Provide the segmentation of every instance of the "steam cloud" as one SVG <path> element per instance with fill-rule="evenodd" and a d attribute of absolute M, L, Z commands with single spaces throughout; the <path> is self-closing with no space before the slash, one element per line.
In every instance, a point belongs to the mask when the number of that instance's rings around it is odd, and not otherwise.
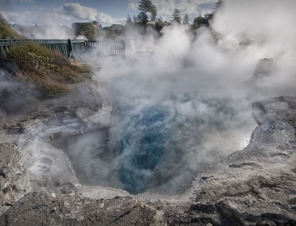
<path fill-rule="evenodd" d="M 85 60 L 101 67 L 94 78 L 105 85 L 107 94 L 113 101 L 113 109 L 109 131 L 103 131 L 104 135 L 85 135 L 78 141 L 79 145 L 68 145 L 73 165 L 79 169 L 85 184 L 112 186 L 125 189 L 132 193 L 140 193 L 145 191 L 175 194 L 184 192 L 190 185 L 194 176 L 211 168 L 232 152 L 242 149 L 244 140 L 248 138 L 255 126 L 252 116 L 251 103 L 264 98 L 282 95 L 295 95 L 296 66 L 294 62 L 296 55 L 296 31 L 293 27 L 296 16 L 296 1 L 225 1 L 223 7 L 217 12 L 212 25 L 212 29 L 200 28 L 195 36 L 189 31 L 189 27 L 175 25 L 164 28 L 162 37 L 158 39 L 153 33 L 143 36 L 134 31 L 127 32 L 126 40 L 127 52 L 125 57 L 101 57 L 95 51 L 85 56 Z M 254 71 L 259 61 L 265 58 L 272 59 L 272 69 L 265 76 L 253 77 Z M 107 144 L 102 146 L 88 145 L 98 141 Z M 101 158 L 95 158 L 97 150 Z"/>
<path fill-rule="evenodd" d="M 57 17 L 55 12 L 40 12 L 35 15 L 36 16 L 30 16 L 32 17 L 32 21 L 37 21 L 37 24 L 33 26 L 29 26 L 25 24 L 20 20 L 21 21 L 14 21 L 18 24 L 12 28 L 21 35 L 27 38 L 34 39 L 66 39 L 70 38 L 71 39 L 75 38 L 74 32 L 72 28 L 69 26 L 62 25 L 58 25 L 58 20 L 53 18 Z"/>
<path fill-rule="evenodd" d="M 21 113 L 29 113 L 37 109 L 38 104 L 42 94 L 34 85 L 30 83 L 17 78 L 16 78 L 4 69 L 0 68 L 0 111 L 2 111 L 8 115 L 15 115 Z M 16 65 L 6 65 L 6 67 L 16 67 Z"/>

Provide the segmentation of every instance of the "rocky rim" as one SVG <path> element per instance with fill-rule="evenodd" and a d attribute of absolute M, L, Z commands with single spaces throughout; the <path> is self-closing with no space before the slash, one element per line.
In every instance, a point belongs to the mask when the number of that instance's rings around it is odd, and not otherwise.
<path fill-rule="evenodd" d="M 54 171 L 55 164 L 53 160 L 66 162 L 67 156 L 47 144 L 48 140 L 57 133 L 75 134 L 93 130 L 107 126 L 102 123 L 106 118 L 111 109 L 110 104 L 97 96 L 103 96 L 97 91 L 98 85 L 88 82 L 87 83 L 73 86 L 70 94 L 59 98 L 46 100 L 36 104 L 34 113 L 11 116 L 2 111 L 0 117 L 2 128 L 0 132 L 0 183 L 1 187 L 0 196 L 0 225 L 135 225 L 281 225 L 296 225 L 296 157 L 294 153 L 296 146 L 296 97 L 279 97 L 253 103 L 253 114 L 258 126 L 253 132 L 250 144 L 243 150 L 234 153 L 218 165 L 212 172 L 198 175 L 190 188 L 185 194 L 172 197 L 142 195 L 132 196 L 125 192 L 110 188 L 88 187 L 79 184 L 69 163 L 64 165 L 63 171 Z M 48 174 L 48 167 L 52 168 L 54 173 Z M 30 146 L 33 142 L 38 146 L 34 149 Z M 37 177 L 32 169 L 40 171 Z M 86 194 L 91 194 L 92 198 Z"/>

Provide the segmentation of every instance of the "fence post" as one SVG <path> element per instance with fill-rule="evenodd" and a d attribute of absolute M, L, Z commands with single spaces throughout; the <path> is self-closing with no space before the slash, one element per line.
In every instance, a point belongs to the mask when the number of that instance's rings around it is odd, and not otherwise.
<path fill-rule="evenodd" d="M 71 40 L 72 39 L 68 39 L 68 58 L 73 58 L 75 61 L 74 57 L 74 53 L 73 44 Z"/>
<path fill-rule="evenodd" d="M 123 47 L 123 55 L 125 55 L 125 43 L 126 42 L 122 41 Z"/>

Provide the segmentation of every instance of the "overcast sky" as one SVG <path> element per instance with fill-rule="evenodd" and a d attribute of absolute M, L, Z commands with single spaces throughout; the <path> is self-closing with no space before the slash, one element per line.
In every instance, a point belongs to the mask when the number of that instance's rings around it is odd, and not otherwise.
<path fill-rule="evenodd" d="M 60 24 L 70 25 L 74 22 L 79 21 L 99 21 L 104 26 L 110 25 L 115 23 L 120 24 L 124 24 L 127 16 L 129 13 L 132 17 L 140 12 L 136 9 L 139 3 L 139 0 L 86 0 L 82 1 L 56 0 L 0 0 L 0 12 L 10 23 L 27 24 L 37 24 L 48 23 L 48 19 Z M 191 20 L 200 14 L 204 14 L 213 10 L 214 4 L 217 0 L 152 0 L 156 6 L 158 11 L 158 16 L 162 16 L 163 20 L 170 20 L 172 12 L 176 8 L 180 9 L 182 15 L 189 14 Z"/>

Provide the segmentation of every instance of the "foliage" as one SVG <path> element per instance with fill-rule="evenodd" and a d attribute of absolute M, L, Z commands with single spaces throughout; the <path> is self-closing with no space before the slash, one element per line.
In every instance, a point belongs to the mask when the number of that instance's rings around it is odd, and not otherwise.
<path fill-rule="evenodd" d="M 151 0 L 140 0 L 140 2 L 138 8 L 141 12 L 139 14 L 135 19 L 134 17 L 134 21 L 145 26 L 151 21 L 155 21 L 157 14 L 157 10 L 155 6 L 152 2 Z"/>
<path fill-rule="evenodd" d="M 7 62 L 14 62 L 17 64 L 22 75 L 30 81 L 36 84 L 48 95 L 52 96 L 65 93 L 69 91 L 67 84 L 69 84 L 84 81 L 87 77 L 90 71 L 88 68 L 80 67 L 76 65 L 72 65 L 68 60 L 57 53 L 54 53 L 47 49 L 37 44 L 33 43 L 22 43 L 24 44 L 15 45 L 10 47 L 4 60 Z M 14 72 L 17 74 L 20 72 L 16 71 Z"/>
<path fill-rule="evenodd" d="M 179 9 L 174 9 L 174 11 L 172 15 L 173 22 L 178 22 L 176 23 L 181 24 L 181 18 L 180 13 L 181 13 Z"/>
<path fill-rule="evenodd" d="M 203 18 L 201 15 L 200 15 L 194 19 L 192 26 L 192 29 L 195 30 L 202 26 L 209 26 L 210 22 L 211 18 L 212 20 L 213 14 L 205 14 Z"/>
<path fill-rule="evenodd" d="M 75 35 L 78 36 L 82 35 L 86 37 L 88 39 L 95 39 L 97 36 L 97 30 L 93 23 L 76 23 L 75 25 L 74 23 L 75 29 Z"/>
<path fill-rule="evenodd" d="M 144 26 L 146 28 L 149 22 L 153 21 L 155 22 L 154 24 L 150 24 L 156 31 L 160 32 L 164 26 L 168 26 L 171 25 L 171 22 L 175 22 L 181 24 L 182 21 L 184 26 L 185 25 L 189 25 L 189 18 L 188 14 L 185 14 L 183 21 L 180 15 L 181 14 L 179 9 L 174 9 L 174 11 L 172 15 L 172 21 L 170 22 L 163 21 L 161 17 L 160 16 L 157 20 L 156 18 L 157 12 L 156 7 L 152 4 L 151 0 L 140 0 L 140 2 L 138 8 L 141 12 L 137 16 L 133 16 L 133 20 L 128 14 L 127 21 L 127 25 L 139 24 Z M 210 22 L 214 16 L 214 15 L 216 11 L 219 7 L 223 6 L 223 0 L 218 0 L 215 6 L 215 11 L 212 13 L 205 14 L 204 16 L 199 15 L 199 16 L 195 18 L 191 27 L 192 30 L 195 30 L 202 26 L 206 26 L 206 27 L 210 26 Z"/>
<path fill-rule="evenodd" d="M 188 25 L 189 23 L 189 18 L 188 14 L 186 14 L 183 19 L 183 25 Z"/>
<path fill-rule="evenodd" d="M 154 21 L 155 21 L 155 20 L 157 16 L 157 10 L 155 5 L 152 5 L 151 8 L 151 20 Z"/>
<path fill-rule="evenodd" d="M 111 25 L 112 26 L 102 28 L 100 33 L 99 37 L 103 37 L 113 39 L 119 38 L 118 37 L 123 34 L 124 30 L 124 29 L 123 25 L 118 24 L 115 24 Z"/>
<path fill-rule="evenodd" d="M 154 26 L 156 30 L 156 31 L 160 32 L 165 25 L 166 27 L 166 23 L 161 19 L 163 18 L 159 17 L 156 22 Z"/>
<path fill-rule="evenodd" d="M 126 24 L 131 24 L 132 22 L 131 16 L 129 14 L 127 17 Z"/>
<path fill-rule="evenodd" d="M 137 21 L 137 16 L 133 16 L 133 22 L 136 23 Z"/>
<path fill-rule="evenodd" d="M 148 24 L 149 20 L 149 18 L 147 14 L 143 12 L 140 12 L 136 19 L 136 22 L 144 26 L 146 26 Z"/>
<path fill-rule="evenodd" d="M 214 14 L 212 13 L 208 13 L 204 15 L 204 17 L 207 22 L 208 25 L 209 23 L 209 21 L 213 18 Z"/>
<path fill-rule="evenodd" d="M 20 37 L 17 33 L 12 30 L 9 25 L 4 18 L 0 15 L 0 39 L 19 39 Z"/>

